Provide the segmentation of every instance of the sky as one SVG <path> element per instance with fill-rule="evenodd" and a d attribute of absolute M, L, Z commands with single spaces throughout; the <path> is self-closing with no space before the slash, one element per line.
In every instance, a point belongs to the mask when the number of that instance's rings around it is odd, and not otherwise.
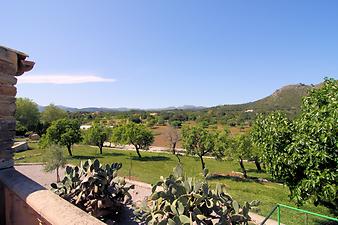
<path fill-rule="evenodd" d="M 325 76 L 338 78 L 338 1 L 332 0 L 319 1 L 221 0 L 204 1 L 200 0 L 104 0 L 94 1 L 90 0 L 25 1 L 10 0 L 1 2 L 0 20 L 2 24 L 0 31 L 0 44 L 27 53 L 36 64 L 33 70 L 19 77 L 17 87 L 19 97 L 28 97 L 40 105 L 47 105 L 51 103 L 72 107 L 110 107 L 155 108 L 186 105 L 207 106 L 244 103 L 265 97 L 284 85 L 301 83 L 312 84 L 322 82 Z"/>

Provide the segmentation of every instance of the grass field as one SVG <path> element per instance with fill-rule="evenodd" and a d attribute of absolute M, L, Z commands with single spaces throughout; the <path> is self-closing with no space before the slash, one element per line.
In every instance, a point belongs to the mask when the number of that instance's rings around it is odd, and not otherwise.
<path fill-rule="evenodd" d="M 177 164 L 178 160 L 174 155 L 163 153 L 142 152 L 143 159 L 138 158 L 135 151 L 129 150 L 115 150 L 108 148 L 104 148 L 102 156 L 98 154 L 98 149 L 90 146 L 79 145 L 73 147 L 73 158 L 68 157 L 68 163 L 73 164 L 78 164 L 82 160 L 98 158 L 101 163 L 106 163 L 119 162 L 123 164 L 120 175 L 152 184 L 157 181 L 160 176 L 167 176 Z M 225 184 L 230 194 L 241 203 L 245 201 L 260 200 L 262 203 L 260 207 L 261 211 L 259 214 L 266 216 L 276 203 L 280 203 L 292 206 L 296 206 L 288 199 L 288 188 L 280 184 L 271 182 L 265 183 L 259 183 L 251 179 L 247 180 L 237 179 L 233 177 L 225 176 L 221 176 L 221 178 L 213 179 L 209 180 L 210 184 L 214 185 L 218 182 Z M 226 175 L 233 171 L 240 171 L 239 165 L 233 161 L 217 161 L 213 159 L 205 159 L 206 165 L 212 175 L 214 173 Z M 36 143 L 29 143 L 31 150 L 15 154 L 16 163 L 41 162 L 42 156 L 44 150 L 38 149 Z M 188 176 L 201 176 L 201 166 L 198 158 L 187 156 L 181 156 L 181 161 Z M 304 215 L 287 212 L 282 212 L 282 222 L 285 224 L 304 224 Z M 266 173 L 257 173 L 253 163 L 246 163 L 245 165 L 248 171 L 248 176 L 252 178 L 256 178 L 260 177 L 270 179 Z M 311 211 L 331 216 L 329 212 L 325 207 L 318 207 L 308 204 L 301 208 Z M 311 224 L 314 224 L 310 217 Z"/>

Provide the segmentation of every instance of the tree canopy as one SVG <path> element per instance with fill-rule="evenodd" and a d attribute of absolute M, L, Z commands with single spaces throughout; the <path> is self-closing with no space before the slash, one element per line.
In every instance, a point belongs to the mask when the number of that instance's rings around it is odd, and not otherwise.
<path fill-rule="evenodd" d="M 325 79 L 324 83 L 318 88 L 313 89 L 305 99 L 304 97 L 301 109 L 301 114 L 293 121 L 289 121 L 282 113 L 274 113 L 265 117 L 261 116 L 256 120 L 253 129 L 253 137 L 256 143 L 262 150 L 262 157 L 273 177 L 283 181 L 289 188 L 291 193 L 290 197 L 296 200 L 299 205 L 309 200 L 313 201 L 315 205 L 321 204 L 330 208 L 337 209 L 338 196 L 337 191 L 337 184 L 338 144 L 337 140 L 338 130 L 338 82 L 333 79 Z"/>
<path fill-rule="evenodd" d="M 37 104 L 31 100 L 27 98 L 17 98 L 16 101 L 16 110 L 15 117 L 17 121 L 18 125 L 18 128 L 29 131 L 36 131 L 37 128 L 40 121 L 40 115 Z"/>
<path fill-rule="evenodd" d="M 188 155 L 194 155 L 199 157 L 202 165 L 202 169 L 205 169 L 205 163 L 202 157 L 208 154 L 212 155 L 217 158 L 221 158 L 224 156 L 224 152 L 226 148 L 226 143 L 225 139 L 227 135 L 226 131 L 219 133 L 219 134 L 213 131 L 209 131 L 209 130 L 199 125 L 195 126 L 183 126 L 182 131 L 182 140 L 183 146 L 186 150 Z"/>
<path fill-rule="evenodd" d="M 45 124 L 49 125 L 50 124 L 54 121 L 59 120 L 57 119 L 62 119 L 67 117 L 67 112 L 62 109 L 58 107 L 53 104 L 50 104 L 44 108 L 44 110 L 41 114 L 41 121 Z"/>
<path fill-rule="evenodd" d="M 44 146 L 43 147 L 47 146 L 51 144 L 57 144 L 62 146 L 66 146 L 68 151 L 69 155 L 72 156 L 72 152 L 71 149 L 72 145 L 81 141 L 82 139 L 79 122 L 77 120 L 63 119 L 59 119 L 59 120 L 52 122 L 51 126 L 47 129 L 46 134 L 43 135 L 40 141 L 40 145 Z"/>
<path fill-rule="evenodd" d="M 251 140 L 251 137 L 247 134 L 241 134 L 234 137 L 230 140 L 229 148 L 230 154 L 232 157 L 237 158 L 240 166 L 242 170 L 243 174 L 244 177 L 247 178 L 247 174 L 246 169 L 245 169 L 243 160 L 248 159 L 246 160 L 251 159 L 253 158 L 253 154 L 252 150 L 253 148 Z"/>
<path fill-rule="evenodd" d="M 147 128 L 144 125 L 131 122 L 114 128 L 113 131 L 112 138 L 112 142 L 122 144 L 127 144 L 132 145 L 134 146 L 139 157 L 140 158 L 142 157 L 139 150 L 142 149 L 147 150 L 154 140 L 154 136 L 152 132 Z"/>
<path fill-rule="evenodd" d="M 102 154 L 102 150 L 104 142 L 109 140 L 111 134 L 111 130 L 109 127 L 105 127 L 97 123 L 94 123 L 92 127 L 89 128 L 86 132 L 84 136 L 84 139 L 85 143 L 98 146 L 100 151 L 100 154 Z"/>

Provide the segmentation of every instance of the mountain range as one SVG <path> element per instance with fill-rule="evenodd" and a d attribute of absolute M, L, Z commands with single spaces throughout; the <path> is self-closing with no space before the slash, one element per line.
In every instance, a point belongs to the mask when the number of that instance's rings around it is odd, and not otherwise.
<path fill-rule="evenodd" d="M 242 104 L 221 105 L 207 108 L 208 107 L 199 106 L 187 105 L 176 107 L 157 108 L 149 109 L 127 108 L 123 107 L 117 108 L 91 107 L 81 108 L 77 108 L 58 105 L 58 107 L 66 111 L 73 112 L 123 112 L 135 110 L 140 111 L 142 110 L 147 111 L 161 111 L 184 110 L 191 110 L 195 111 L 213 109 L 225 111 L 241 111 L 245 110 L 260 111 L 265 111 L 280 110 L 293 111 L 297 112 L 300 108 L 302 98 L 307 94 L 310 89 L 315 87 L 319 85 L 308 85 L 300 83 L 301 84 L 288 85 L 276 90 L 276 91 L 269 96 L 255 101 Z M 44 110 L 44 106 L 39 106 L 39 110 L 42 111 Z"/>

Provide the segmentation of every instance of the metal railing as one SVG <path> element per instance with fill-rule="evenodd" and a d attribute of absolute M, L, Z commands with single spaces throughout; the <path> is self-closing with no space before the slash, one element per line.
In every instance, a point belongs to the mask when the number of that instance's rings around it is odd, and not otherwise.
<path fill-rule="evenodd" d="M 336 218 L 331 217 L 316 213 L 301 209 L 281 204 L 277 204 L 271 211 L 267 216 L 260 224 L 260 225 L 264 225 L 268 219 L 272 216 L 272 215 L 277 209 L 277 221 L 278 225 L 282 224 L 281 223 L 281 208 L 284 208 L 299 212 L 304 213 L 305 215 L 305 225 L 308 225 L 308 215 L 310 215 L 315 216 L 320 218 L 338 222 L 338 219 Z"/>

